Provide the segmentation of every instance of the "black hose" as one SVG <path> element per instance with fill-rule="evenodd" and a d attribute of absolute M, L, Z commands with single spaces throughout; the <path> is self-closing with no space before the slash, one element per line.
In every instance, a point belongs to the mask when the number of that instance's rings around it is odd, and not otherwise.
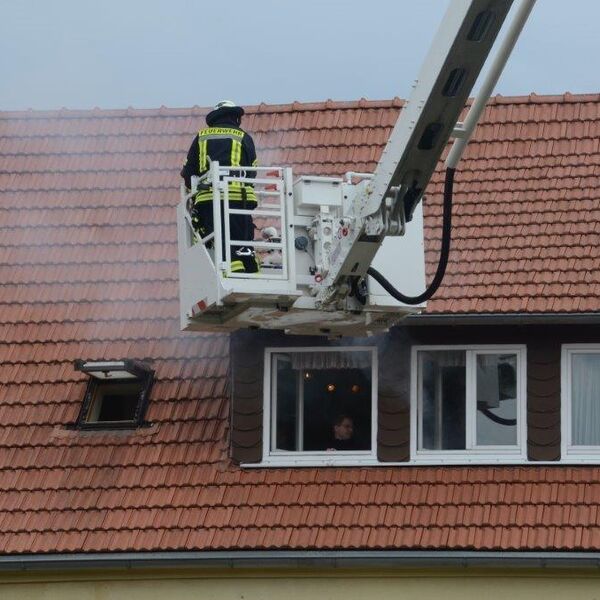
<path fill-rule="evenodd" d="M 489 409 L 485 408 L 479 408 L 478 406 L 478 410 L 488 418 L 494 422 L 501 425 L 508 426 L 513 426 L 517 424 L 517 419 L 510 419 L 501 417 L 492 413 Z"/>
<path fill-rule="evenodd" d="M 447 167 L 445 179 L 443 207 L 443 216 L 441 249 L 439 263 L 434 277 L 428 288 L 421 294 L 417 296 L 407 296 L 398 291 L 384 276 L 375 269 L 370 266 L 367 270 L 367 274 L 372 277 L 393 297 L 404 304 L 411 305 L 417 305 L 431 298 L 438 289 L 444 277 L 449 257 L 451 238 L 452 200 L 455 169 Z"/>

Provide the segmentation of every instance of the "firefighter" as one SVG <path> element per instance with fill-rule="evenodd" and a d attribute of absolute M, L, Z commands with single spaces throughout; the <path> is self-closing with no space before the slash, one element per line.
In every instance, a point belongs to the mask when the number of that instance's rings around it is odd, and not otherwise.
<path fill-rule="evenodd" d="M 257 166 L 255 146 L 252 137 L 241 129 L 241 120 L 245 110 L 231 101 L 226 100 L 218 103 L 206 117 L 207 127 L 199 131 L 191 145 L 181 173 L 187 187 L 191 189 L 191 179 L 192 175 L 201 176 L 207 172 L 211 161 L 218 161 L 220 166 Z M 214 230 L 212 201 L 213 197 L 212 187 L 204 184 L 199 190 L 195 197 L 192 211 L 192 221 L 198 233 L 204 238 Z M 230 182 L 228 191 L 230 208 L 254 209 L 257 204 L 254 188 L 251 184 L 239 182 Z M 231 272 L 257 273 L 258 265 L 253 247 L 244 246 L 231 246 Z M 249 241 L 254 240 L 254 224 L 250 214 L 232 214 L 230 218 L 230 239 Z M 248 171 L 246 177 L 255 177 L 256 172 Z M 241 172 L 233 172 L 234 177 Z"/>

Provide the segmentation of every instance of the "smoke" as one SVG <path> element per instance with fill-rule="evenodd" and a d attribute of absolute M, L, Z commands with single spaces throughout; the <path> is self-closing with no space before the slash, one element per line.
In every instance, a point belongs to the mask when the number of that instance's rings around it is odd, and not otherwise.
<path fill-rule="evenodd" d="M 175 207 L 178 201 L 178 172 L 194 132 L 196 117 L 202 110 L 184 111 L 72 111 L 5 113 L 0 115 L 0 151 L 4 164 L 0 176 L 0 221 L 4 232 L 0 244 L 0 269 L 4 282 L 1 306 L 9 306 L 16 320 L 38 324 L 39 343 L 60 343 L 74 340 L 90 342 L 79 349 L 80 356 L 70 356 L 66 349 L 62 359 L 85 358 L 146 358 L 156 352 L 154 339 L 179 336 L 177 253 Z M 110 340 L 130 340 L 122 345 Z M 31 339 L 31 330 L 23 341 Z"/>

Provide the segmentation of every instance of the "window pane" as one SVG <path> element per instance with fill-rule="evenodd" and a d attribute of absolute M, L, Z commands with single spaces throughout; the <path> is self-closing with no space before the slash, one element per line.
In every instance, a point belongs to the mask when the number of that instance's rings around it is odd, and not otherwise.
<path fill-rule="evenodd" d="M 134 421 L 138 405 L 141 401 L 141 397 L 143 389 L 143 383 L 136 381 L 130 381 L 124 382 L 122 381 L 118 383 L 112 383 L 98 382 L 92 404 L 86 419 L 86 423 L 105 423 Z"/>
<path fill-rule="evenodd" d="M 135 413 L 139 398 L 135 396 L 122 396 L 117 394 L 103 396 L 102 404 L 99 412 L 98 421 L 101 422 L 124 421 L 133 420 L 135 417 Z"/>
<path fill-rule="evenodd" d="M 274 401 L 277 410 L 273 447 L 278 450 L 297 451 L 363 451 L 371 449 L 372 371 L 372 352 L 350 351 L 293 352 L 273 355 L 273 368 L 275 372 Z"/>
<path fill-rule="evenodd" d="M 274 448 L 280 450 L 286 450 L 291 451 L 296 450 L 297 410 L 298 372 L 293 369 L 289 357 L 284 355 L 275 355 L 274 360 L 276 371 L 276 391 L 277 415 Z"/>
<path fill-rule="evenodd" d="M 584 353 L 572 354 L 571 370 L 572 384 L 571 389 L 572 445 L 600 445 L 600 354 Z"/>
<path fill-rule="evenodd" d="M 476 444 L 480 446 L 485 445 L 517 445 L 517 356 L 513 354 L 477 354 L 476 359 L 476 394 L 477 404 L 476 427 Z"/>
<path fill-rule="evenodd" d="M 371 367 L 367 368 L 315 368 L 304 371 L 304 449 L 308 451 L 313 450 L 329 450 L 346 451 L 371 450 L 371 392 L 372 380 Z M 370 356 L 366 353 L 355 352 L 352 354 L 364 354 L 370 361 Z M 334 356 L 343 353 L 327 353 Z"/>
<path fill-rule="evenodd" d="M 451 351 L 427 351 L 419 352 L 419 361 L 421 388 L 420 392 L 422 403 L 422 437 L 419 441 L 420 449 L 442 450 L 449 449 L 466 449 L 466 437 L 465 433 L 466 423 L 465 415 L 466 411 L 466 351 Z"/>

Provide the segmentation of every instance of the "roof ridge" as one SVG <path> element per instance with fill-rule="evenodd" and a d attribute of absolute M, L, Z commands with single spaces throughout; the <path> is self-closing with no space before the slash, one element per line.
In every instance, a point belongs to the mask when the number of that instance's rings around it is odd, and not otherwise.
<path fill-rule="evenodd" d="M 90 109 L 70 109 L 65 107 L 53 110 L 42 110 L 32 109 L 8 111 L 0 111 L 0 120 L 7 119 L 31 119 L 58 118 L 70 119 L 85 118 L 177 117 L 186 117 L 205 116 L 211 108 L 195 106 L 189 107 L 171 108 L 164 106 L 157 108 L 138 108 L 130 107 L 123 109 L 116 108 L 104 109 L 97 107 Z M 390 99 L 379 99 L 371 100 L 363 97 L 357 100 L 332 100 L 304 102 L 294 101 L 290 103 L 270 104 L 262 102 L 256 105 L 250 105 L 244 108 L 247 114 L 265 114 L 302 111 L 307 112 L 314 111 L 365 108 L 401 107 L 405 103 L 404 99 L 397 97 Z M 508 96 L 496 95 L 490 98 L 491 104 L 561 103 L 568 102 L 600 102 L 600 93 L 588 93 L 574 94 L 567 91 L 562 94 L 540 95 L 533 92 L 528 95 Z"/>
<path fill-rule="evenodd" d="M 177 117 L 204 116 L 212 109 L 208 107 L 201 107 L 197 106 L 177 108 L 171 108 L 164 106 L 157 108 L 137 108 L 129 107 L 125 109 L 104 109 L 97 107 L 90 109 L 70 109 L 65 107 L 53 110 L 42 110 L 32 109 L 8 111 L 0 111 L 0 119 L 25 119 L 62 118 L 99 118 L 152 117 L 156 116 L 169 117 Z M 255 114 L 281 112 L 314 111 L 326 109 L 381 108 L 396 106 L 400 107 L 406 102 L 398 97 L 390 99 L 370 100 L 363 97 L 357 100 L 333 100 L 305 102 L 295 101 L 289 103 L 269 104 L 262 102 L 256 105 L 249 105 L 244 107 L 246 114 Z"/>

